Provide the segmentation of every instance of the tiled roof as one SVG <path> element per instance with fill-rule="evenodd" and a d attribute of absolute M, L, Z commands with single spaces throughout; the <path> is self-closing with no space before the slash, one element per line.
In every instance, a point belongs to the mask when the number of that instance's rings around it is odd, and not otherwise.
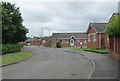
<path fill-rule="evenodd" d="M 27 39 L 26 42 L 28 42 L 38 40 L 42 40 L 42 38 L 36 39 L 38 38 L 33 38 L 31 39 Z"/>
<path fill-rule="evenodd" d="M 51 40 L 51 36 L 47 37 L 44 37 L 41 39 L 46 40 L 50 41 Z"/>
<path fill-rule="evenodd" d="M 76 38 L 78 38 L 85 39 L 86 37 L 86 33 L 53 33 L 52 36 L 54 38 L 69 38 L 73 36 Z"/>
<path fill-rule="evenodd" d="M 90 23 L 89 27 L 90 26 L 93 27 L 94 30 L 98 33 L 103 33 L 106 27 L 107 27 L 107 23 Z"/>

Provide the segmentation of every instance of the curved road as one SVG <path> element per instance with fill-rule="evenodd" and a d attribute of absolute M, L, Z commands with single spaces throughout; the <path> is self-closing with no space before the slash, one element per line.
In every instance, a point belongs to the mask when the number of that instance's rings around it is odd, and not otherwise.
<path fill-rule="evenodd" d="M 44 48 L 36 46 L 28 46 L 23 48 L 23 51 L 32 51 L 35 55 L 33 57 L 21 62 L 17 64 L 6 66 L 2 68 L 2 78 L 5 79 L 89 79 L 91 75 L 91 70 L 92 72 L 93 67 L 90 61 L 85 57 L 81 55 L 76 54 L 71 52 L 64 51 L 63 49 L 51 48 Z"/>

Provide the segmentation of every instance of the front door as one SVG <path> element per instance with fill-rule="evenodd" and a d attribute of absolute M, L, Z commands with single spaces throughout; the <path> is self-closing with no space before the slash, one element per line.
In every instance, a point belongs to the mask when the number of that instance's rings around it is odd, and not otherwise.
<path fill-rule="evenodd" d="M 73 46 L 74 46 L 74 39 L 70 39 L 70 45 Z"/>

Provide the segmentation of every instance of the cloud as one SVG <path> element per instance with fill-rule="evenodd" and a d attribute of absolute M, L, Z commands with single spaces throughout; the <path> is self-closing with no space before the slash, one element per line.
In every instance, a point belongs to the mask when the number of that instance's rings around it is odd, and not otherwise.
<path fill-rule="evenodd" d="M 22 16 L 24 20 L 24 25 L 29 29 L 29 33 L 26 35 L 31 37 L 36 36 L 40 36 L 41 32 L 41 27 L 44 27 L 44 36 L 49 35 L 48 33 L 48 29 L 45 29 L 45 27 L 50 27 L 51 31 L 51 35 L 54 32 L 74 32 L 78 31 L 79 32 L 86 32 L 87 27 L 90 22 L 94 22 L 94 19 L 96 19 L 96 22 L 107 22 L 112 14 L 112 13 L 117 12 L 118 8 L 117 4 L 118 6 L 117 0 L 114 1 L 116 2 L 100 2 L 100 0 L 94 0 L 87 2 L 80 2 L 76 0 L 74 2 L 71 0 L 64 1 L 58 2 L 61 0 L 50 2 L 43 2 L 35 0 L 31 0 L 31 1 L 26 0 L 21 2 L 21 0 L 9 0 L 10 2 L 15 3 L 16 3 L 16 6 L 19 6 L 22 14 Z"/>

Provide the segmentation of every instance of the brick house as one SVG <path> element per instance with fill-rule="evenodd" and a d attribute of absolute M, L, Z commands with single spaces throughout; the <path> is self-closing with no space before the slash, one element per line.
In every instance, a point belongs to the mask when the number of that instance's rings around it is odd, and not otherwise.
<path fill-rule="evenodd" d="M 51 43 L 52 39 L 51 41 L 51 36 L 47 37 L 43 37 L 42 40 L 42 45 L 46 45 L 50 47 L 51 47 Z"/>
<path fill-rule="evenodd" d="M 54 47 L 55 46 L 57 42 L 61 40 L 61 47 L 66 47 L 73 46 L 82 47 L 86 47 L 87 46 L 86 33 L 53 33 L 52 36 L 52 47 Z"/>
<path fill-rule="evenodd" d="M 110 57 L 115 60 L 119 60 L 120 62 L 120 36 L 109 36 L 109 48 L 110 52 L 109 53 L 109 57 Z M 108 23 L 116 16 L 117 16 L 117 13 L 113 13 L 113 14 L 110 19 Z M 107 26 L 105 30 L 108 28 Z"/>
<path fill-rule="evenodd" d="M 87 40 L 88 38 L 87 43 L 87 47 L 90 48 L 102 48 L 100 47 L 108 48 L 109 46 L 109 39 L 107 35 L 107 34 L 104 33 L 104 29 L 106 28 L 107 24 L 108 23 L 90 23 L 87 30 L 86 35 L 87 33 Z"/>
<path fill-rule="evenodd" d="M 28 40 L 24 41 L 24 45 L 28 46 L 31 45 L 41 45 L 42 43 L 42 38 L 36 39 L 38 38 L 35 38 L 31 39 L 26 39 Z"/>

